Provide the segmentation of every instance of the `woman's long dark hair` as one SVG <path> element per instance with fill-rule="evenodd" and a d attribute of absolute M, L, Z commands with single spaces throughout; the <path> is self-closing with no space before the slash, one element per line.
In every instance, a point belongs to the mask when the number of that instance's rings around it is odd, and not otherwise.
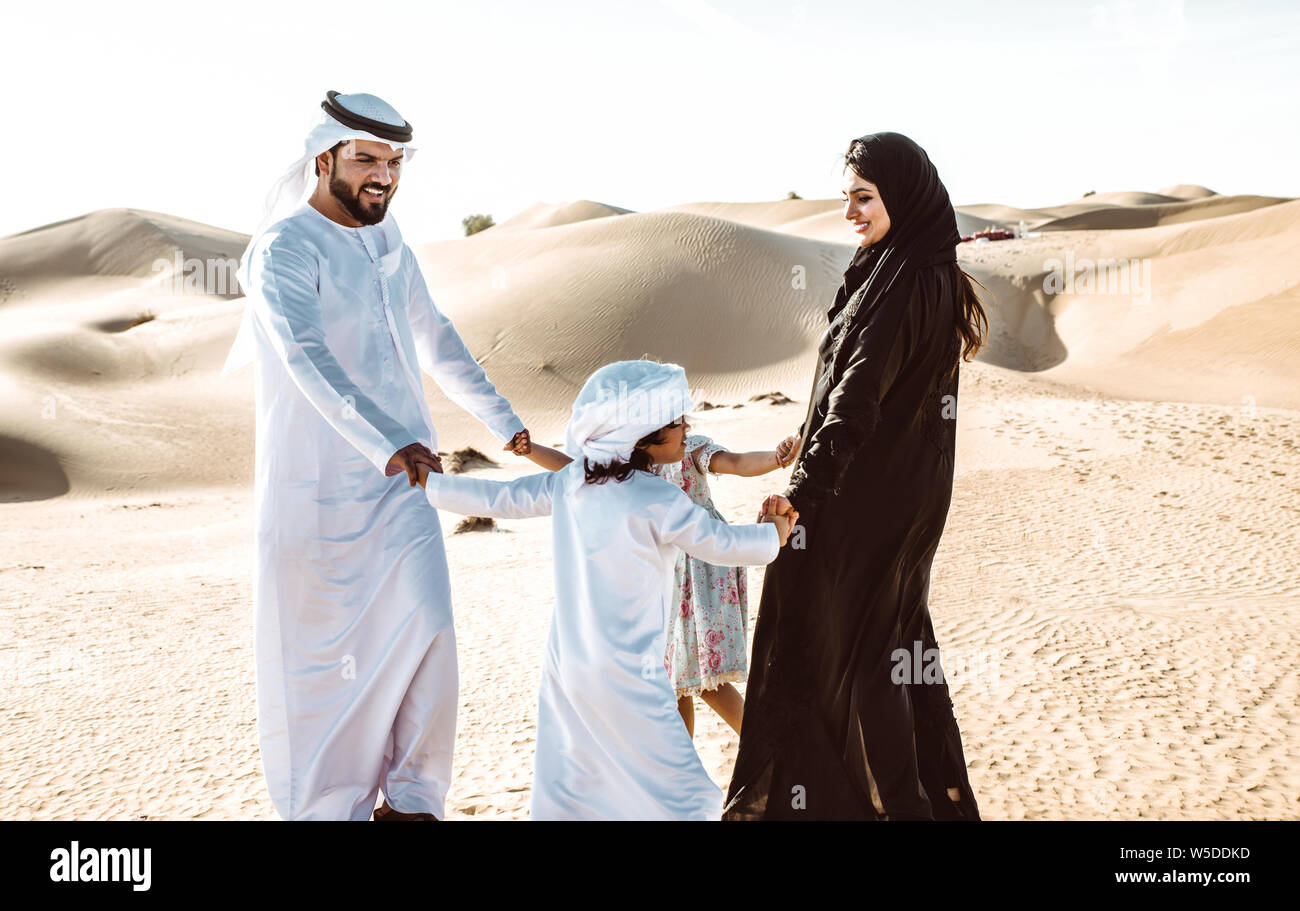
<path fill-rule="evenodd" d="M 585 484 L 603 484 L 612 478 L 617 482 L 625 481 L 634 470 L 651 471 L 653 467 L 649 453 L 645 447 L 664 442 L 665 427 L 656 430 L 637 441 L 629 460 L 625 461 L 617 459 L 606 465 L 599 464 L 593 465 L 584 457 L 584 466 Z"/>
<path fill-rule="evenodd" d="M 955 260 L 947 264 L 953 285 L 957 292 L 954 304 L 954 312 L 957 339 L 960 345 L 959 362 L 970 360 L 983 346 L 987 338 L 988 326 L 987 316 L 973 286 L 978 285 L 988 293 L 987 288 L 963 270 Z M 881 187 L 881 177 L 867 143 L 875 137 L 861 137 L 851 142 L 844 156 L 844 165 L 861 178 Z M 885 188 L 881 188 L 880 196 L 888 211 L 889 205 Z M 944 189 L 943 196 L 949 213 L 951 209 Z M 897 134 L 877 134 L 881 136 L 889 136 Z M 895 215 L 890 212 L 891 223 Z"/>

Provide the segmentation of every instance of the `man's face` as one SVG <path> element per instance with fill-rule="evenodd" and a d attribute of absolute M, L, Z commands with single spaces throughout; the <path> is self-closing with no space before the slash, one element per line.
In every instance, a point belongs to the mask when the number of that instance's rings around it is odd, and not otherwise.
<path fill-rule="evenodd" d="M 364 140 L 351 140 L 343 144 L 332 157 L 328 186 L 330 192 L 354 219 L 364 225 L 373 225 L 382 221 L 398 184 L 404 151 L 400 149 L 396 150 L 384 143 Z"/>

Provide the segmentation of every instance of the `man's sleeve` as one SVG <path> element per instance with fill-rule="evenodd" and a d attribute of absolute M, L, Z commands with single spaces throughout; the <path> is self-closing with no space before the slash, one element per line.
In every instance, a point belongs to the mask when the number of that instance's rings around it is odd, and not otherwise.
<path fill-rule="evenodd" d="M 471 354 L 448 317 L 439 310 L 431 298 L 419 266 L 415 263 L 410 286 L 409 319 L 421 367 L 435 380 L 446 395 L 461 408 L 475 416 L 502 442 L 510 440 L 516 433 L 525 429 L 523 422 L 516 416 L 508 400 L 499 394 L 481 366 Z M 414 257 L 408 247 L 407 254 Z"/>
<path fill-rule="evenodd" d="M 247 305 L 296 386 L 330 424 L 342 436 L 383 473 L 394 452 L 419 441 L 417 436 L 391 417 L 350 379 L 327 345 L 321 314 L 317 266 L 315 258 L 293 247 L 282 237 L 277 237 L 249 253 L 256 258 L 249 271 L 250 286 L 247 290 Z"/>

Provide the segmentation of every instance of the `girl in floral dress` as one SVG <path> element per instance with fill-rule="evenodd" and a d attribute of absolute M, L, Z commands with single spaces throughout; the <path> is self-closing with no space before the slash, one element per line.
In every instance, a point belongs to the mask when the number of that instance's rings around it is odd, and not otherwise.
<path fill-rule="evenodd" d="M 718 567 L 682 553 L 675 567 L 675 609 L 672 613 L 664 663 L 678 697 L 678 708 L 689 733 L 694 734 L 694 696 L 698 695 L 739 734 L 745 701 L 732 684 L 746 679 L 747 592 L 745 567 Z M 656 466 L 656 473 L 678 486 L 717 519 L 726 521 L 713 504 L 707 477 L 708 472 L 752 477 L 791 465 L 801 443 L 797 434 L 787 438 L 774 450 L 732 453 L 702 434 L 687 436 L 685 457 L 681 462 Z"/>

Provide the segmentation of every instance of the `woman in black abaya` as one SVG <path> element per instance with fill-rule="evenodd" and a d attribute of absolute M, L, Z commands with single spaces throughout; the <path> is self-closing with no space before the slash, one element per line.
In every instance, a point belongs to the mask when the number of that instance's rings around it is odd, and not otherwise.
<path fill-rule="evenodd" d="M 938 652 L 927 604 L 931 564 L 947 517 L 952 492 L 958 364 L 979 349 L 987 323 L 969 279 L 957 266 L 955 248 L 960 241 L 949 196 L 924 150 L 900 133 L 879 133 L 854 140 L 845 156 L 845 212 L 861 242 L 830 310 L 791 484 L 781 497 L 768 498 L 773 510 L 796 510 L 806 531 L 802 549 L 786 546 L 767 570 L 758 615 L 739 751 L 723 819 L 978 819 L 947 684 L 933 679 Z M 917 676 L 913 657 L 916 644 L 929 675 Z"/>

